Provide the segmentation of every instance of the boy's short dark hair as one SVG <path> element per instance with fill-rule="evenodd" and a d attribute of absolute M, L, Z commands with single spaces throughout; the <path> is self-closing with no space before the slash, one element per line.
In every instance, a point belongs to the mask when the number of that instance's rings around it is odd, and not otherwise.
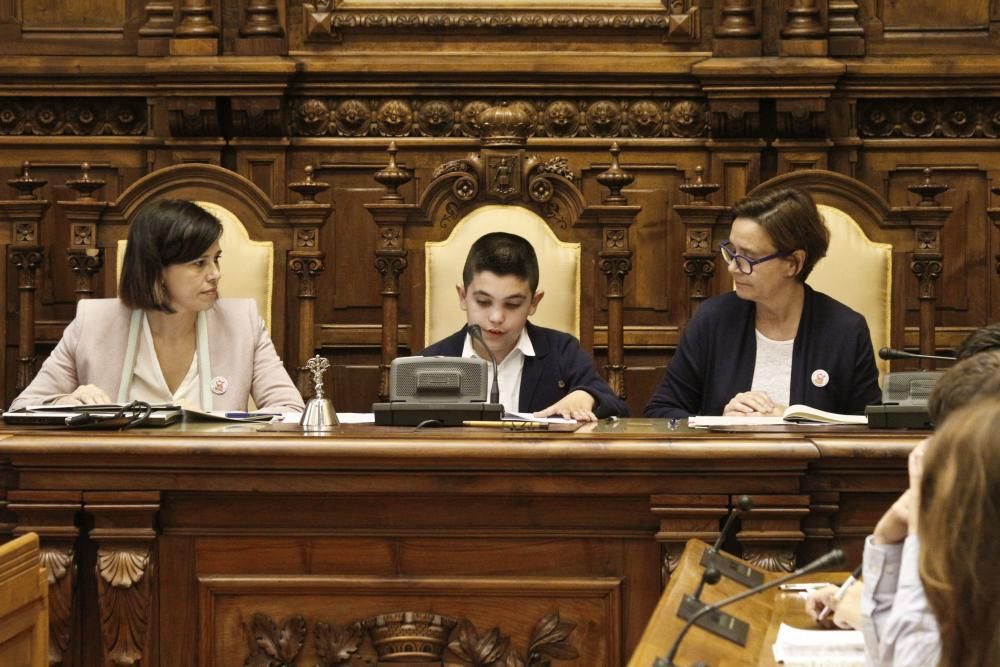
<path fill-rule="evenodd" d="M 222 234 L 222 225 L 212 214 L 196 204 L 186 200 L 162 199 L 145 204 L 137 213 L 130 224 L 119 287 L 119 298 L 128 308 L 158 310 L 169 313 L 173 312 L 161 281 L 163 270 L 169 265 L 189 262 L 201 256 Z"/>
<path fill-rule="evenodd" d="M 748 218 L 761 225 L 779 252 L 790 253 L 802 249 L 805 253 L 805 260 L 796 278 L 804 283 L 817 262 L 826 255 L 830 239 L 829 232 L 811 196 L 806 192 L 792 188 L 779 188 L 746 198 L 736 203 L 732 208 L 733 218 Z"/>
<path fill-rule="evenodd" d="M 947 416 L 958 409 L 981 399 L 989 397 L 1000 397 L 1000 350 L 987 350 L 966 358 L 947 370 L 936 383 L 928 402 L 928 412 L 937 429 Z"/>
<path fill-rule="evenodd" d="M 502 232 L 493 232 L 480 237 L 471 247 L 463 269 L 463 284 L 467 288 L 477 273 L 488 271 L 500 276 L 513 275 L 528 282 L 533 295 L 537 289 L 539 280 L 539 268 L 536 253 L 531 244 L 524 238 L 513 234 Z"/>
<path fill-rule="evenodd" d="M 960 343 L 956 349 L 956 358 L 962 360 L 984 351 L 1000 349 L 1000 323 L 993 323 L 975 330 L 971 333 Z"/>

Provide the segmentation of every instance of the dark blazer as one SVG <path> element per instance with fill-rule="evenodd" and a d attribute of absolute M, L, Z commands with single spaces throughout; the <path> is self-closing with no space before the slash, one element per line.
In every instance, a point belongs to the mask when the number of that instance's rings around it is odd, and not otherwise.
<path fill-rule="evenodd" d="M 693 415 L 721 415 L 726 404 L 739 392 L 750 391 L 756 362 L 755 304 L 730 292 L 706 300 L 697 310 L 687 326 L 665 376 L 644 411 L 645 416 L 681 418 Z M 793 347 L 790 392 L 790 403 L 846 414 L 862 414 L 866 405 L 881 402 L 877 370 L 867 324 L 862 316 L 839 302 L 806 286 L 804 307 Z M 816 387 L 811 380 L 814 370 L 826 370 L 830 381 L 823 387 Z"/>
<path fill-rule="evenodd" d="M 597 374 L 591 357 L 585 353 L 576 338 L 566 333 L 534 325 L 528 321 L 525 327 L 535 352 L 535 357 L 525 356 L 521 382 L 519 400 L 519 412 L 536 412 L 551 406 L 575 390 L 584 390 L 595 398 L 594 414 L 599 418 L 614 416 L 628 416 L 627 406 L 611 389 L 607 382 Z M 468 328 L 464 326 L 460 331 L 426 348 L 422 354 L 426 356 L 444 356 L 461 357 Z"/>

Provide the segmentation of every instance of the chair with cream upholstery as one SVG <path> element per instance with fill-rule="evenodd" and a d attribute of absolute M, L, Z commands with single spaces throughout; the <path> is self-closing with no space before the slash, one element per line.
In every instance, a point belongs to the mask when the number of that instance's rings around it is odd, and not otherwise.
<path fill-rule="evenodd" d="M 806 282 L 813 288 L 836 299 L 864 316 L 868 324 L 874 350 L 891 346 L 892 276 L 892 245 L 871 241 L 857 222 L 845 212 L 831 206 L 819 204 L 818 208 L 830 233 L 830 244 L 826 257 L 818 262 Z M 876 358 L 881 380 L 889 369 L 889 362 Z"/>
<path fill-rule="evenodd" d="M 462 270 L 470 248 L 477 239 L 490 232 L 502 231 L 522 236 L 532 244 L 538 257 L 540 269 L 539 290 L 545 291 L 545 296 L 531 322 L 570 333 L 580 338 L 580 266 L 581 244 L 560 241 L 546 222 L 531 210 L 517 206 L 487 205 L 474 210 L 457 224 L 448 238 L 440 242 L 427 242 L 425 246 L 425 342 L 429 344 L 440 340 L 460 329 L 466 323 L 465 314 L 458 306 L 455 286 L 462 283 Z"/>
<path fill-rule="evenodd" d="M 196 203 L 214 216 L 222 223 L 223 233 L 220 240 L 222 275 L 220 283 L 220 295 L 231 298 L 253 298 L 257 302 L 258 310 L 270 332 L 273 289 L 274 244 L 269 241 L 256 241 L 251 239 L 246 229 L 234 213 L 221 205 L 210 202 L 196 201 Z M 117 242 L 117 274 L 120 278 L 126 245 L 125 239 Z"/>

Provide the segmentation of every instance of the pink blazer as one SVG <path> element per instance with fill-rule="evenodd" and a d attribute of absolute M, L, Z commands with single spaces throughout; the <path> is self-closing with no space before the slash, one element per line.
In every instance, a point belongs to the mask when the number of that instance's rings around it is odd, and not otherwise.
<path fill-rule="evenodd" d="M 210 364 L 212 378 L 222 376 L 229 384 L 223 394 L 212 394 L 212 410 L 246 410 L 251 394 L 258 409 L 301 411 L 305 404 L 277 355 L 263 322 L 252 299 L 220 299 L 207 313 Z M 81 385 L 92 384 L 101 388 L 114 402 L 118 394 L 127 343 L 131 311 L 117 299 L 86 299 L 79 302 L 76 316 L 66 329 L 62 338 L 33 380 L 11 405 L 11 409 L 44 403 L 70 393 Z"/>

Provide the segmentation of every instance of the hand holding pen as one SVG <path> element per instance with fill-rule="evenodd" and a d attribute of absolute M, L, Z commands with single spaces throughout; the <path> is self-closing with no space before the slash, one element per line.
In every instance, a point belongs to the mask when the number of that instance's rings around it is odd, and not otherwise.
<path fill-rule="evenodd" d="M 833 620 L 835 625 L 842 628 L 857 627 L 860 621 L 860 602 L 859 593 L 851 596 L 851 591 L 863 571 L 860 564 L 841 586 L 837 587 L 830 585 L 810 592 L 806 601 L 806 610 L 817 623 L 822 623 L 832 611 L 835 615 Z"/>

